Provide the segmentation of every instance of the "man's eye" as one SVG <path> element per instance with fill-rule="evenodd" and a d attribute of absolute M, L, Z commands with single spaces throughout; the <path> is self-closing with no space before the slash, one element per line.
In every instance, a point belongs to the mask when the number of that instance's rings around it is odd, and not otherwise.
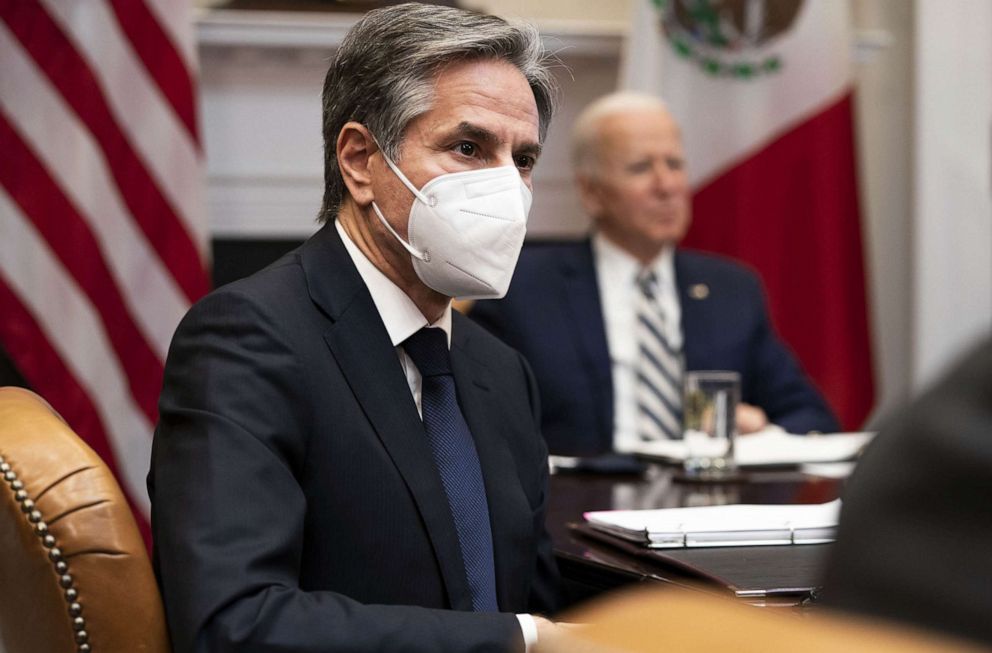
<path fill-rule="evenodd" d="M 527 155 L 521 155 L 516 158 L 516 164 L 518 168 L 525 170 L 529 170 L 533 168 L 535 164 L 535 160 L 534 157 Z"/>
<path fill-rule="evenodd" d="M 652 167 L 651 161 L 644 160 L 646 161 L 638 161 L 628 165 L 626 170 L 631 173 L 640 173 L 649 171 Z"/>
<path fill-rule="evenodd" d="M 477 151 L 477 148 L 475 144 L 468 142 L 459 142 L 456 147 L 459 153 L 464 156 L 471 157 L 475 155 Z"/>
<path fill-rule="evenodd" d="M 684 161 L 680 158 L 676 158 L 669 158 L 666 162 L 669 168 L 676 171 L 681 170 L 684 166 Z"/>

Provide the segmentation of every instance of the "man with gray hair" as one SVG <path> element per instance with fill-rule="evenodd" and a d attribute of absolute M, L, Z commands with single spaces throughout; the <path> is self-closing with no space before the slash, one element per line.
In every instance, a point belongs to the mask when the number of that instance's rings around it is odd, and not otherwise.
<path fill-rule="evenodd" d="M 727 259 L 677 248 L 691 223 L 691 198 L 680 132 L 677 123 L 658 97 L 619 92 L 596 100 L 577 119 L 573 132 L 573 161 L 579 195 L 595 227 L 590 239 L 525 249 L 506 300 L 476 303 L 470 315 L 524 354 L 533 367 L 542 395 L 543 432 L 552 454 L 587 455 L 636 450 L 643 441 L 682 437 L 682 378 L 689 370 L 731 370 L 740 373 L 743 404 L 738 406 L 737 424 L 741 433 L 756 431 L 774 423 L 793 433 L 837 431 L 838 425 L 829 408 L 771 326 L 760 282 L 752 272 Z"/>
<path fill-rule="evenodd" d="M 521 247 L 531 198 L 531 176 L 553 109 L 556 90 L 535 29 L 456 9 L 407 4 L 368 12 L 347 34 L 328 71 L 324 88 L 325 192 L 320 230 L 303 245 L 258 274 L 215 291 L 192 308 L 175 334 L 168 358 L 148 482 L 153 508 L 154 559 L 176 651 L 521 651 L 552 624 L 528 613 L 551 612 L 555 605 L 557 575 L 544 519 L 547 496 L 547 451 L 540 436 L 536 387 L 523 357 L 450 309 L 451 297 L 498 297 L 505 293 Z"/>

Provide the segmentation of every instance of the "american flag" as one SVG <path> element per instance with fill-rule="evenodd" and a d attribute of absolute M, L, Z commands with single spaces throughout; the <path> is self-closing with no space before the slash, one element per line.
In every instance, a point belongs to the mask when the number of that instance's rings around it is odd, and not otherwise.
<path fill-rule="evenodd" d="M 208 290 L 208 238 L 201 186 L 202 155 L 196 119 L 193 32 L 187 0 L 0 0 L 0 342 L 23 376 L 109 464 L 129 498 L 146 537 L 149 506 L 145 484 L 164 361 L 172 333 L 188 306 Z"/>

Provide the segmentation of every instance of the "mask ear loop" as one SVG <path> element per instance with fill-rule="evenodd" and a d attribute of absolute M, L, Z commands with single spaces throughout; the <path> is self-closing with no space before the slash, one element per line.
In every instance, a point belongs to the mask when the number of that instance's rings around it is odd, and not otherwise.
<path fill-rule="evenodd" d="M 431 259 L 429 251 L 421 251 L 417 249 L 399 235 L 386 219 L 374 200 L 372 202 L 372 208 L 382 223 L 387 229 L 412 256 L 424 262 L 430 262 Z M 373 134 L 369 132 L 370 135 L 380 151 L 384 159 L 389 167 L 405 186 L 409 189 L 416 199 L 430 206 L 432 205 L 408 179 L 389 157 L 386 153 Z"/>
<path fill-rule="evenodd" d="M 425 262 L 430 262 L 431 259 L 429 251 L 422 251 L 418 250 L 399 235 L 386 219 L 373 199 L 372 206 L 373 210 L 376 214 L 382 223 L 387 229 L 396 239 L 412 256 Z"/>

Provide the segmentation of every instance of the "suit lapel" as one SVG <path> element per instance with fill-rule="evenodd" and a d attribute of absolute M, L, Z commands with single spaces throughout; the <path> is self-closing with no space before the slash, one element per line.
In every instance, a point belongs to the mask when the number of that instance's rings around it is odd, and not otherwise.
<path fill-rule="evenodd" d="M 460 406 L 473 437 L 483 473 L 492 528 L 498 604 L 502 607 L 523 605 L 526 601 L 520 590 L 527 585 L 522 580 L 527 575 L 526 553 L 534 550 L 533 534 L 529 520 L 520 518 L 530 514 L 529 504 L 516 480 L 519 476 L 509 445 L 501 432 L 506 419 L 500 415 L 498 405 L 492 393 L 493 385 L 488 368 L 474 356 L 466 328 L 458 328 L 463 318 L 456 314 L 453 323 L 452 365 Z"/>
<path fill-rule="evenodd" d="M 699 358 L 695 348 L 700 342 L 699 334 L 703 332 L 700 327 L 706 322 L 703 314 L 707 307 L 706 301 L 691 297 L 690 288 L 700 280 L 693 271 L 691 263 L 682 252 L 676 249 L 674 266 L 675 270 L 675 278 L 681 310 L 681 327 L 683 335 L 683 350 L 686 370 L 696 369 L 695 363 Z M 694 333 L 696 337 L 689 336 Z"/>
<path fill-rule="evenodd" d="M 471 610 L 472 604 L 454 524 L 421 421 L 397 355 L 369 293 L 332 224 L 328 224 L 303 248 L 303 265 L 312 299 L 334 322 L 324 335 L 324 339 L 365 414 L 407 486 L 423 519 L 441 571 L 451 606 L 455 609 Z"/>
<path fill-rule="evenodd" d="M 600 298 L 590 240 L 585 240 L 575 251 L 574 256 L 563 258 L 559 271 L 563 278 L 564 292 L 561 298 L 571 319 L 569 332 L 575 340 L 578 351 L 594 378 L 595 403 L 599 423 L 597 427 L 598 449 L 609 450 L 612 446 L 613 418 L 613 392 L 611 367 Z"/>

